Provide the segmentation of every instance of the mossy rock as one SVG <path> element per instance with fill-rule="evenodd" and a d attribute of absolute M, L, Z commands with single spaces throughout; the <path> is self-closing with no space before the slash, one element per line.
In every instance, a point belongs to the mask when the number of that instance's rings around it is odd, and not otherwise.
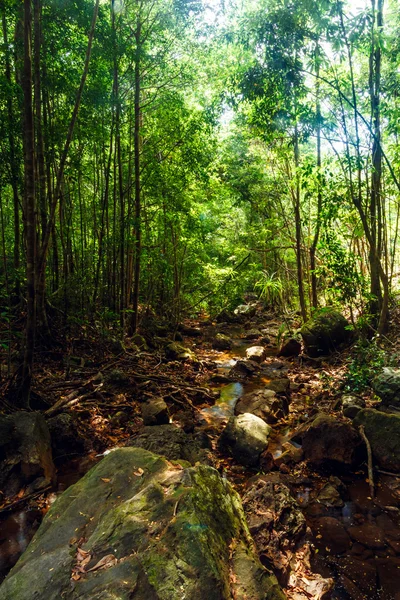
<path fill-rule="evenodd" d="M 0 600 L 60 600 L 170 600 L 174 599 L 197 600 L 204 598 L 208 600 L 277 600 L 285 598 L 274 576 L 262 566 L 258 559 L 248 530 L 239 496 L 214 468 L 203 466 L 185 469 L 168 463 L 165 459 L 139 448 L 123 448 L 110 453 L 75 485 L 70 487 L 53 505 L 29 546 L 0 588 Z M 109 568 L 95 567 L 104 556 Z M 81 556 L 90 556 L 88 563 L 83 565 Z"/>
<path fill-rule="evenodd" d="M 344 343 L 348 342 L 351 334 L 348 328 L 349 324 L 343 315 L 335 309 L 325 308 L 315 312 L 312 318 L 304 324 L 300 331 L 302 337 L 304 342 L 306 353 L 311 357 L 315 357 L 328 355 Z"/>
<path fill-rule="evenodd" d="M 373 389 L 376 395 L 380 397 L 383 403 L 383 404 L 397 406 L 395 407 L 400 407 L 400 369 L 393 367 L 386 367 L 377 375 L 372 384 Z"/>
<path fill-rule="evenodd" d="M 370 443 L 374 461 L 383 469 L 395 472 L 400 472 L 400 416 L 396 414 L 389 414 L 372 409 L 365 409 L 358 412 L 353 422 L 354 426 L 359 427 L 360 425 L 364 426 L 365 433 Z"/>
<path fill-rule="evenodd" d="M 195 354 L 188 348 L 177 342 L 171 342 L 166 346 L 165 351 L 167 359 L 172 360 L 193 361 L 197 360 Z"/>

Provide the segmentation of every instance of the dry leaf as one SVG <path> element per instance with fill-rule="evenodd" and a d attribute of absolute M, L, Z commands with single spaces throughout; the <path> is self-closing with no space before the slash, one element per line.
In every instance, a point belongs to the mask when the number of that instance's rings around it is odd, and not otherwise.
<path fill-rule="evenodd" d="M 102 481 L 106 483 L 112 482 L 111 481 L 111 479 L 107 478 L 101 478 Z"/>
<path fill-rule="evenodd" d="M 96 571 L 96 570 L 108 568 L 113 566 L 118 562 L 116 557 L 112 554 L 110 554 L 105 556 L 100 560 L 96 563 L 97 564 L 86 572 L 89 572 Z"/>

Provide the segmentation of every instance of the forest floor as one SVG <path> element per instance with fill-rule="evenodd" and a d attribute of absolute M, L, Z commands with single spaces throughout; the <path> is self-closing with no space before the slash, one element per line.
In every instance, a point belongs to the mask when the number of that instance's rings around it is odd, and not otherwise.
<path fill-rule="evenodd" d="M 186 322 L 178 337 L 181 343 L 194 354 L 187 360 L 167 360 L 165 349 L 170 332 L 149 329 L 122 345 L 109 338 L 99 339 L 95 330 L 81 328 L 70 344 L 66 359 L 62 351 L 46 351 L 39 355 L 33 408 L 44 412 L 49 417 L 65 412 L 72 414 L 86 451 L 72 452 L 56 457 L 57 478 L 55 486 L 27 497 L 23 489 L 15 498 L 2 498 L 0 551 L 1 573 L 3 577 L 25 549 L 48 508 L 58 495 L 76 481 L 110 449 L 125 445 L 143 431 L 142 405 L 146 401 L 161 397 L 167 403 L 170 421 L 189 433 L 200 432 L 207 437 L 213 465 L 228 478 L 242 497 L 256 480 L 279 482 L 288 487 L 307 523 L 307 550 L 280 541 L 274 549 L 281 553 L 280 562 L 286 565 L 278 574 L 288 597 L 297 600 L 323 597 L 327 586 L 320 581 L 335 581 L 332 598 L 362 598 L 387 600 L 397 598 L 400 563 L 400 528 L 392 529 L 392 536 L 386 537 L 387 518 L 398 518 L 400 503 L 400 477 L 375 473 L 375 497 L 372 499 L 365 462 L 355 470 L 315 469 L 302 458 L 287 462 L 281 459 L 296 430 L 321 410 L 341 421 L 351 423 L 341 413 L 339 405 L 346 368 L 352 356 L 351 348 L 320 360 L 313 360 L 303 356 L 288 358 L 277 357 L 282 319 L 259 308 L 255 316 L 241 324 L 219 324 L 206 320 Z M 269 444 L 259 468 L 253 469 L 240 465 L 218 446 L 218 439 L 238 399 L 244 395 L 264 389 L 272 380 L 260 369 L 251 373 L 231 370 L 246 356 L 246 349 L 260 343 L 248 333 L 254 330 L 260 331 L 268 354 L 263 363 L 265 369 L 280 371 L 290 384 L 282 393 L 289 405 L 288 413 L 274 423 Z M 217 332 L 227 335 L 232 342 L 230 350 L 214 350 Z M 368 406 L 374 404 L 370 393 L 363 395 Z M 287 576 L 290 569 L 297 572 L 295 578 Z M 294 329 L 299 325 L 293 317 L 291 324 Z M 266 551 L 264 563 L 271 567 Z M 289 526 L 282 533 L 291 536 Z"/>

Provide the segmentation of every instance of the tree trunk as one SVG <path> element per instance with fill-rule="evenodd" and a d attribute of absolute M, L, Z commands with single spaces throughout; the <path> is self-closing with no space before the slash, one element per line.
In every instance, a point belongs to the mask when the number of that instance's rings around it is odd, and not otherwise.
<path fill-rule="evenodd" d="M 295 179 L 294 211 L 295 221 L 296 243 L 296 256 L 297 272 L 298 290 L 301 313 L 303 321 L 306 321 L 307 317 L 307 313 L 303 282 L 303 272 L 302 257 L 301 240 L 302 236 L 301 227 L 300 200 L 301 202 L 300 179 L 298 170 L 299 168 L 299 150 L 298 129 L 296 124 L 295 131 L 294 146 L 295 170 L 296 168 Z"/>
<path fill-rule="evenodd" d="M 130 326 L 131 333 L 135 333 L 138 325 L 138 309 L 139 301 L 140 279 L 141 255 L 141 185 L 140 170 L 141 170 L 140 157 L 141 110 L 140 104 L 141 96 L 140 63 L 141 53 L 141 22 L 139 16 L 137 22 L 135 35 L 136 41 L 135 76 L 134 107 L 134 163 L 135 185 L 135 202 L 134 219 L 135 227 L 134 280 L 133 299 L 131 327 Z"/>
<path fill-rule="evenodd" d="M 25 351 L 21 382 L 19 392 L 19 402 L 21 407 L 29 409 L 29 402 L 32 378 L 35 337 L 36 315 L 36 300 L 35 296 L 36 288 L 35 270 L 36 252 L 36 217 L 35 194 L 34 145 L 34 131 L 32 97 L 32 65 L 31 42 L 32 21 L 31 0 L 24 0 L 24 68 L 23 72 L 24 126 L 24 180 L 25 184 L 24 205 L 26 248 L 27 305 L 27 311 L 25 341 Z"/>

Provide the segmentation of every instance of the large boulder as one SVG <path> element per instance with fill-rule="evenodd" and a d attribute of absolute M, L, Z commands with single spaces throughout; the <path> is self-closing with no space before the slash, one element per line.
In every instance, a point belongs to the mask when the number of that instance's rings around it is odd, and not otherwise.
<path fill-rule="evenodd" d="M 144 426 L 135 437 L 130 438 L 126 445 L 145 449 L 154 453 L 165 456 L 168 460 L 185 461 L 193 465 L 197 462 L 210 462 L 210 457 L 206 450 L 206 441 L 199 436 L 187 433 L 178 426 L 171 424 Z"/>
<path fill-rule="evenodd" d="M 275 424 L 278 420 L 283 418 L 288 413 L 288 406 L 286 400 L 276 396 L 276 393 L 272 390 L 266 389 L 262 389 L 254 392 L 249 392 L 242 397 L 236 405 L 235 410 L 236 414 L 250 413 L 259 417 L 269 424 Z"/>
<path fill-rule="evenodd" d="M 72 416 L 66 413 L 61 413 L 47 420 L 48 429 L 50 433 L 53 458 L 56 459 L 68 459 L 84 453 L 86 445 L 86 442 L 80 433 Z"/>
<path fill-rule="evenodd" d="M 39 413 L 18 412 L 11 415 L 0 415 L 0 488 L 5 495 L 11 496 L 19 492 L 22 488 L 27 487 L 27 493 L 41 489 L 51 483 L 55 476 L 55 469 L 52 458 L 50 433 L 44 417 Z"/>
<path fill-rule="evenodd" d="M 396 472 L 400 472 L 400 415 L 384 413 L 373 409 L 365 409 L 358 412 L 353 422 L 356 427 L 363 426 L 371 447 L 374 461 L 383 469 Z"/>
<path fill-rule="evenodd" d="M 28 548 L 0 588 L 0 600 L 60 600 L 171 600 L 177 598 L 219 600 L 229 600 L 234 597 L 240 600 L 279 600 L 284 598 L 275 577 L 261 565 L 255 553 L 239 497 L 230 485 L 212 468 L 203 466 L 186 469 L 169 463 L 163 458 L 139 448 L 125 448 L 113 451 L 54 503 Z"/>
<path fill-rule="evenodd" d="M 348 323 L 341 313 L 333 309 L 324 308 L 314 314 L 312 318 L 304 324 L 300 331 L 304 342 L 306 353 L 311 357 L 317 357 L 323 355 L 328 355 L 342 344 L 348 341 L 350 337 L 350 332 L 348 329 Z"/>
<path fill-rule="evenodd" d="M 219 438 L 219 446 L 222 451 L 228 451 L 238 463 L 250 467 L 258 465 L 261 453 L 268 447 L 268 437 L 271 431 L 271 427 L 260 418 L 252 414 L 246 413 L 238 416 L 231 417 L 226 427 Z"/>
<path fill-rule="evenodd" d="M 400 408 L 400 368 L 389 367 L 385 367 L 379 375 L 373 380 L 372 385 L 375 394 L 380 397 L 383 403 L 388 406 L 392 405 Z"/>
<path fill-rule="evenodd" d="M 302 446 L 304 453 L 304 457 L 311 463 L 317 466 L 344 466 L 350 467 L 355 465 L 361 459 L 362 453 L 362 442 L 358 433 L 352 426 L 326 414 L 319 414 L 305 429 L 302 435 Z"/>

